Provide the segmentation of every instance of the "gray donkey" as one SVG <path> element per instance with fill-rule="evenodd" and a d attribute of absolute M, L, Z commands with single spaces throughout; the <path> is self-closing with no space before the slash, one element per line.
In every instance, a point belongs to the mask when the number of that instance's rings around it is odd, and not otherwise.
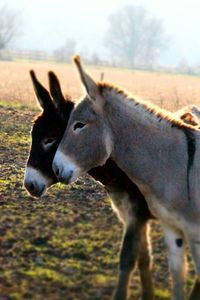
<path fill-rule="evenodd" d="M 120 269 L 117 287 L 114 294 L 113 299 L 118 300 L 127 300 L 128 286 L 132 272 L 137 262 L 141 281 L 141 286 L 142 294 L 141 299 L 146 300 L 154 300 L 154 292 L 151 274 L 151 264 L 150 245 L 148 241 L 148 220 L 153 217 L 150 213 L 147 205 L 145 199 L 137 187 L 116 165 L 113 161 L 109 159 L 104 166 L 93 169 L 89 171 L 90 175 L 104 186 L 111 198 L 112 207 L 123 224 L 124 232 L 120 253 L 120 261 L 119 265 Z M 70 96 L 64 97 L 62 93 L 58 79 L 54 73 L 49 72 L 49 79 L 50 93 L 38 80 L 34 72 L 30 72 L 38 103 L 42 109 L 42 113 L 35 120 L 31 132 L 32 140 L 29 158 L 27 162 L 24 184 L 28 192 L 35 197 L 39 197 L 45 193 L 46 189 L 57 181 L 52 169 L 52 164 L 55 153 L 65 131 L 70 115 L 74 106 Z M 176 112 L 177 116 L 185 121 L 195 126 L 199 124 L 199 114 L 200 110 L 194 106 L 188 106 Z"/>
<path fill-rule="evenodd" d="M 193 126 L 186 124 L 172 114 L 144 101 L 134 99 L 118 88 L 108 84 L 95 82 L 82 68 L 80 58 L 76 56 L 75 60 L 81 79 L 87 93 L 83 100 L 77 105 L 72 113 L 65 133 L 56 153 L 53 163 L 53 169 L 58 179 L 70 183 L 76 180 L 78 176 L 95 167 L 103 165 L 111 157 L 117 164 L 139 188 L 145 197 L 151 212 L 161 221 L 169 250 L 169 266 L 171 271 L 173 283 L 173 299 L 184 300 L 185 262 L 185 252 L 186 240 L 189 243 L 197 272 L 197 278 L 190 296 L 190 300 L 200 299 L 200 202 L 199 198 L 200 190 L 200 131 Z"/>

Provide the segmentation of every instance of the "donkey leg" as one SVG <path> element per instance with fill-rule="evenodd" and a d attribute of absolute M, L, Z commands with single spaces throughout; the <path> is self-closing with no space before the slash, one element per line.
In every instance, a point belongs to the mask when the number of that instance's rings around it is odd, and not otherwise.
<path fill-rule="evenodd" d="M 128 289 L 130 278 L 130 276 L 136 264 L 140 248 L 141 234 L 142 230 L 142 224 L 139 222 L 130 225 L 125 228 L 120 254 L 120 267 L 117 287 L 113 296 L 113 300 L 123 300 L 127 299 L 128 295 Z"/>
<path fill-rule="evenodd" d="M 169 266 L 172 278 L 172 299 L 175 300 L 184 300 L 185 298 L 184 287 L 186 270 L 185 251 L 185 242 L 183 237 L 182 234 L 175 231 L 170 228 L 166 227 L 164 228 L 166 241 L 168 247 L 169 253 L 168 257 L 169 259 Z"/>
<path fill-rule="evenodd" d="M 197 274 L 197 277 L 195 282 L 189 299 L 192 300 L 199 300 L 200 298 L 200 236 L 195 236 L 193 239 L 189 240 L 190 246 L 192 253 Z"/>
<path fill-rule="evenodd" d="M 152 262 L 151 249 L 151 245 L 149 242 L 149 235 L 148 224 L 145 224 L 141 237 L 141 244 L 138 262 L 138 266 L 140 274 L 142 291 L 142 300 L 153 300 L 154 298 L 154 287 L 152 279 Z"/>

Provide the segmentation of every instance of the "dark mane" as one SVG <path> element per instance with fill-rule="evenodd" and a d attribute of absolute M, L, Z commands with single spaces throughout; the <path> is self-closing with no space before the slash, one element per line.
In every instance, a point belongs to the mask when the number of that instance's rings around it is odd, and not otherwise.
<path fill-rule="evenodd" d="M 98 86 L 101 94 L 102 94 L 106 91 L 112 92 L 113 91 L 118 95 L 122 96 L 126 101 L 130 101 L 135 104 L 134 105 L 139 107 L 150 114 L 155 116 L 158 121 L 158 122 L 165 121 L 171 125 L 171 127 L 173 127 L 181 129 L 188 129 L 196 131 L 200 130 L 189 124 L 187 124 L 183 121 L 177 117 L 173 115 L 174 114 L 166 110 L 162 109 L 158 106 L 147 101 L 139 98 L 127 93 L 126 91 L 119 87 L 111 84 L 109 83 L 101 82 L 97 82 Z"/>

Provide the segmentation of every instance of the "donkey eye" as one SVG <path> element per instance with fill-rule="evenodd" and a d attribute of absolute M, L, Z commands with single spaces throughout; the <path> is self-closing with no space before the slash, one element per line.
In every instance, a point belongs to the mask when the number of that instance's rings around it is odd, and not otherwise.
<path fill-rule="evenodd" d="M 81 129 L 87 124 L 80 122 L 78 122 L 74 124 L 73 130 L 76 131 L 77 129 Z"/>
<path fill-rule="evenodd" d="M 56 140 L 56 138 L 54 137 L 48 137 L 50 138 L 45 138 L 43 141 L 44 146 L 47 146 L 53 144 Z"/>

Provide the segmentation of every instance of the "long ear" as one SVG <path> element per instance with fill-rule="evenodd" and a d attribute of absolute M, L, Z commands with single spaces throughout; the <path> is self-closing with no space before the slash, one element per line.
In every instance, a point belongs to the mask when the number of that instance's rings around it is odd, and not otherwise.
<path fill-rule="evenodd" d="M 78 56 L 76 56 L 73 58 L 76 65 L 82 82 L 86 90 L 89 97 L 97 103 L 101 105 L 101 107 L 104 103 L 103 99 L 104 100 L 99 91 L 98 85 L 97 84 L 84 70 L 82 66 L 80 57 Z"/>
<path fill-rule="evenodd" d="M 65 103 L 65 99 L 62 93 L 59 81 L 56 75 L 51 70 L 48 74 L 49 79 L 49 83 L 50 91 L 52 97 L 54 101 L 54 106 L 55 104 L 56 109 L 62 109 L 62 108 Z"/>
<path fill-rule="evenodd" d="M 48 74 L 49 78 L 49 82 L 50 90 L 51 95 L 54 101 L 54 105 L 61 118 L 64 120 L 68 120 L 72 110 L 74 106 L 74 104 L 71 100 L 71 97 L 69 96 L 64 97 L 62 93 L 59 81 L 56 75 L 51 70 Z"/>
<path fill-rule="evenodd" d="M 36 76 L 34 71 L 32 70 L 31 69 L 30 74 L 32 81 L 35 93 L 38 101 L 40 105 L 43 109 L 49 109 L 47 108 L 52 107 L 52 101 L 48 91 L 46 90 L 38 80 Z"/>

